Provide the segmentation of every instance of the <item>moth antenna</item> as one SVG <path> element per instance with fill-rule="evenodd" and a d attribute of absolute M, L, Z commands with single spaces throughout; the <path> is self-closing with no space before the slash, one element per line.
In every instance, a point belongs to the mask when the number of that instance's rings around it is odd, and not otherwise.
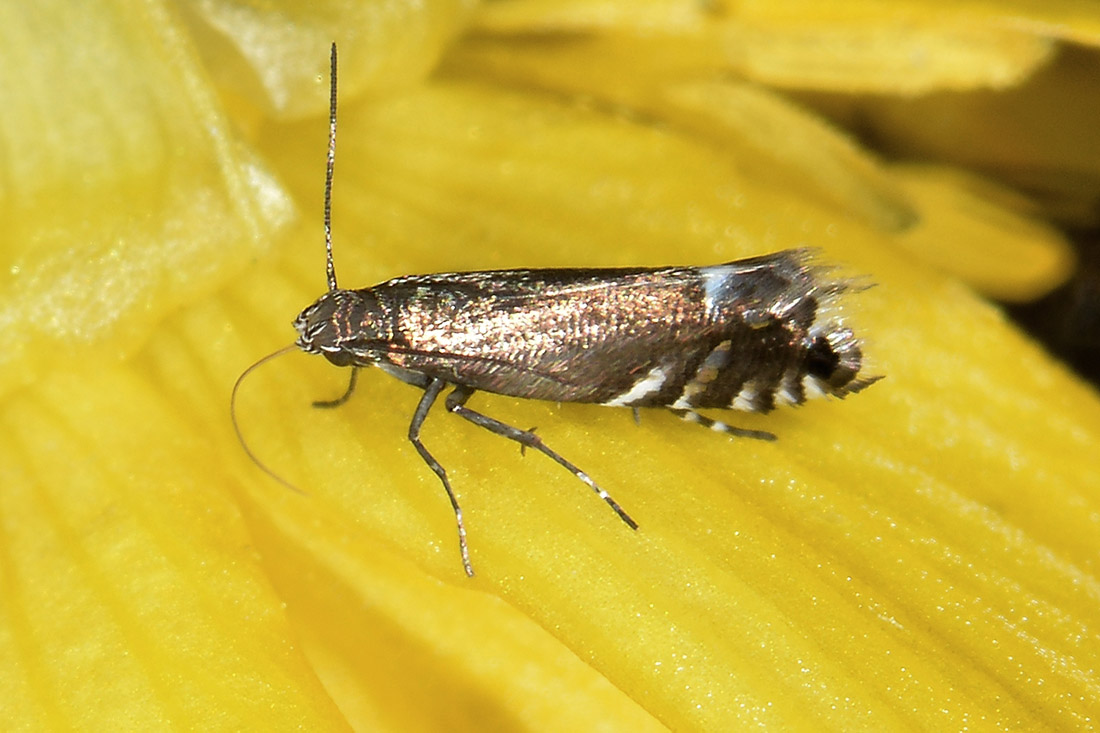
<path fill-rule="evenodd" d="M 297 348 L 296 344 L 291 344 L 263 357 L 248 367 L 237 379 L 232 389 L 230 405 L 231 419 L 238 440 L 248 457 L 264 472 L 281 484 L 298 494 L 305 495 L 304 492 L 276 473 L 261 461 L 253 452 L 245 440 L 237 419 L 236 402 L 239 388 L 244 379 L 256 369 L 266 363 Z"/>
<path fill-rule="evenodd" d="M 336 42 L 331 44 L 330 61 L 330 87 L 329 138 L 324 195 L 324 225 L 326 249 L 327 282 L 329 291 L 337 290 L 337 282 L 333 258 L 331 223 L 331 195 L 334 172 L 337 118 L 337 53 Z"/>

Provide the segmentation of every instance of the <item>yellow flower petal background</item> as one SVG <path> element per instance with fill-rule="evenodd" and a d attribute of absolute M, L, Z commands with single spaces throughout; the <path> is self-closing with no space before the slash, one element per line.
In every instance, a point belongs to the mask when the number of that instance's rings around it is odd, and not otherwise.
<path fill-rule="evenodd" d="M 885 165 L 784 97 L 712 73 L 777 66 L 763 57 L 737 65 L 715 40 L 733 24 L 765 23 L 719 3 L 682 10 L 684 32 L 639 36 L 617 4 L 569 3 L 600 22 L 553 24 L 538 2 L 494 3 L 470 19 L 465 3 L 440 3 L 394 19 L 382 57 L 340 32 L 341 20 L 386 24 L 384 5 L 328 4 L 313 17 L 270 8 L 231 23 L 220 5 L 85 8 L 64 3 L 3 11 L 6 170 L 0 324 L 4 329 L 0 461 L 0 692 L 13 727 L 28 729 L 697 729 L 1020 729 L 1095 725 L 1097 674 L 1100 405 L 1095 396 L 944 270 L 1002 297 L 1028 298 L 1065 278 L 1071 260 L 1057 232 L 999 187 L 948 167 Z M 345 374 L 300 354 L 266 364 L 242 389 L 239 419 L 255 453 L 306 494 L 289 493 L 246 461 L 227 420 L 228 387 L 247 364 L 293 338 L 287 321 L 324 288 L 319 215 L 325 136 L 323 58 L 293 59 L 293 49 L 322 50 L 330 33 L 346 44 L 335 211 L 337 265 L 342 284 L 367 284 L 405 272 L 517 266 L 707 263 L 809 243 L 878 285 L 851 298 L 846 316 L 865 336 L 882 384 L 845 402 L 822 402 L 737 422 L 779 433 L 777 444 L 731 441 L 654 412 L 635 427 L 628 411 L 475 396 L 474 407 L 539 434 L 605 485 L 642 525 L 633 534 L 567 472 L 438 410 L 423 438 L 449 470 L 464 503 L 478 578 L 463 578 L 447 500 L 404 438 L 417 390 L 367 371 L 352 402 L 335 412 L 310 409 L 310 400 L 339 395 Z M 1055 37 L 1089 40 L 1097 21 L 1064 2 L 1006 28 L 999 6 L 979 4 L 937 26 L 934 3 L 907 3 L 923 39 L 987 37 L 955 76 L 946 63 L 900 89 L 995 87 L 1021 82 L 1050 59 Z M 867 37 L 899 24 L 855 3 L 845 22 Z M 881 88 L 848 59 L 849 89 Z M 389 86 L 370 70 L 400 65 L 409 73 Z M 806 14 L 789 43 L 808 59 Z M 891 47 L 867 43 L 864 70 Z M 628 74 L 633 45 L 651 54 Z M 283 66 L 264 77 L 259 65 L 276 57 Z M 441 71 L 417 84 L 442 50 Z M 241 144 L 223 110 L 251 137 Z M 467 21 L 475 32 L 446 47 Z"/>

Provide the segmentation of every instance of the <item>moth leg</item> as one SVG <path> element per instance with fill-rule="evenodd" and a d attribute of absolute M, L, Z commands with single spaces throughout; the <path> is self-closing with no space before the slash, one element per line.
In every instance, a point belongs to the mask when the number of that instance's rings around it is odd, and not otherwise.
<path fill-rule="evenodd" d="M 527 447 L 524 443 L 520 443 L 521 456 L 525 456 L 526 447 Z M 527 432 L 532 433 L 538 429 L 537 426 L 535 426 L 528 429 Z"/>
<path fill-rule="evenodd" d="M 845 388 L 845 395 L 858 393 L 880 380 L 883 379 L 883 375 L 877 375 L 853 380 Z"/>
<path fill-rule="evenodd" d="M 669 408 L 670 411 L 686 421 L 701 425 L 714 431 L 726 433 L 735 436 L 770 441 L 774 441 L 778 438 L 770 432 L 739 428 L 704 416 L 691 410 L 676 408 Z"/>
<path fill-rule="evenodd" d="M 454 511 L 458 532 L 461 557 L 466 574 L 470 577 L 474 576 L 468 549 L 466 532 L 460 506 L 449 482 L 445 469 L 424 446 L 420 439 L 421 427 L 432 405 L 447 384 L 441 380 L 432 378 L 427 384 L 415 411 L 409 428 L 408 437 L 422 458 L 441 480 Z"/>
<path fill-rule="evenodd" d="M 521 430 L 465 407 L 464 404 L 475 391 L 459 385 L 446 399 L 446 409 L 489 431 L 541 452 L 572 473 L 589 487 L 612 508 L 622 521 L 633 529 L 637 529 L 638 525 L 605 490 L 600 487 L 583 471 L 544 444 L 534 432 Z"/>
<path fill-rule="evenodd" d="M 320 400 L 312 402 L 312 406 L 319 408 L 333 408 L 338 407 L 346 403 L 350 398 L 356 387 L 360 367 L 354 364 L 351 368 L 351 373 L 348 386 L 344 394 L 338 398 L 333 400 Z"/>

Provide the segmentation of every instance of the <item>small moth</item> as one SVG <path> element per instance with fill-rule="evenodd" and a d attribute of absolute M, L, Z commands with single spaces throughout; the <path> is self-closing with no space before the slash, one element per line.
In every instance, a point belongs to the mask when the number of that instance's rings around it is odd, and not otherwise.
<path fill-rule="evenodd" d="M 296 348 L 352 370 L 344 396 L 314 405 L 330 408 L 344 403 L 354 393 L 359 367 L 374 366 L 424 391 L 409 426 L 408 438 L 442 483 L 456 518 L 461 558 L 466 575 L 474 576 L 461 509 L 444 468 L 420 441 L 421 426 L 438 396 L 449 388 L 445 409 L 491 432 L 543 453 L 593 489 L 632 530 L 639 525 L 591 477 L 549 447 L 532 431 L 518 429 L 469 408 L 466 403 L 476 391 L 547 401 L 591 403 L 634 408 L 662 407 L 684 419 L 732 435 L 774 441 L 774 434 L 734 427 L 699 414 L 698 409 L 711 408 L 767 412 L 780 404 L 796 405 L 817 394 L 841 397 L 860 391 L 881 377 L 861 375 L 863 360 L 860 340 L 837 320 L 835 302 L 853 283 L 828 277 L 807 249 L 794 249 L 708 267 L 507 270 L 403 276 L 363 289 L 339 288 L 333 263 L 330 213 L 336 126 L 336 44 L 331 50 L 330 127 L 324 210 L 328 291 L 295 318 Z M 293 347 L 287 347 L 249 367 L 237 383 L 261 363 Z"/>

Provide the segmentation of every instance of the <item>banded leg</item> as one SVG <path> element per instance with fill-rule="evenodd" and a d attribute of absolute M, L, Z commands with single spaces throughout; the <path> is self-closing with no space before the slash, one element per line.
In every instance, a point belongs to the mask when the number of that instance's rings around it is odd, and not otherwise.
<path fill-rule="evenodd" d="M 333 408 L 338 407 L 344 404 L 348 401 L 355 390 L 360 367 L 354 364 L 351 368 L 351 374 L 348 386 L 344 394 L 333 400 L 320 400 L 312 402 L 312 406 L 319 408 Z"/>
<path fill-rule="evenodd" d="M 529 447 L 542 453 L 572 473 L 589 487 L 612 508 L 622 521 L 632 529 L 637 529 L 638 525 L 605 490 L 598 486 L 586 473 L 544 444 L 540 437 L 531 431 L 524 431 L 467 408 L 464 404 L 475 391 L 459 385 L 446 399 L 446 409 L 493 433 L 517 442 L 522 446 Z"/>
<path fill-rule="evenodd" d="M 723 422 L 714 420 L 691 410 L 676 408 L 669 408 L 671 412 L 675 414 L 685 421 L 695 423 L 714 431 L 726 433 L 735 436 L 770 441 L 774 441 L 778 438 L 770 432 L 745 429 L 729 425 Z"/>
<path fill-rule="evenodd" d="M 428 383 L 415 411 L 409 428 L 408 437 L 422 458 L 441 480 L 454 511 L 458 532 L 461 557 L 465 572 L 469 577 L 473 577 L 474 573 L 469 556 L 466 531 L 460 506 L 450 484 L 445 470 L 420 441 L 420 433 L 421 427 L 432 405 L 447 384 L 441 380 L 432 378 Z"/>
<path fill-rule="evenodd" d="M 867 377 L 854 380 L 847 385 L 845 389 L 845 395 L 858 393 L 884 378 L 881 374 L 876 376 Z"/>

